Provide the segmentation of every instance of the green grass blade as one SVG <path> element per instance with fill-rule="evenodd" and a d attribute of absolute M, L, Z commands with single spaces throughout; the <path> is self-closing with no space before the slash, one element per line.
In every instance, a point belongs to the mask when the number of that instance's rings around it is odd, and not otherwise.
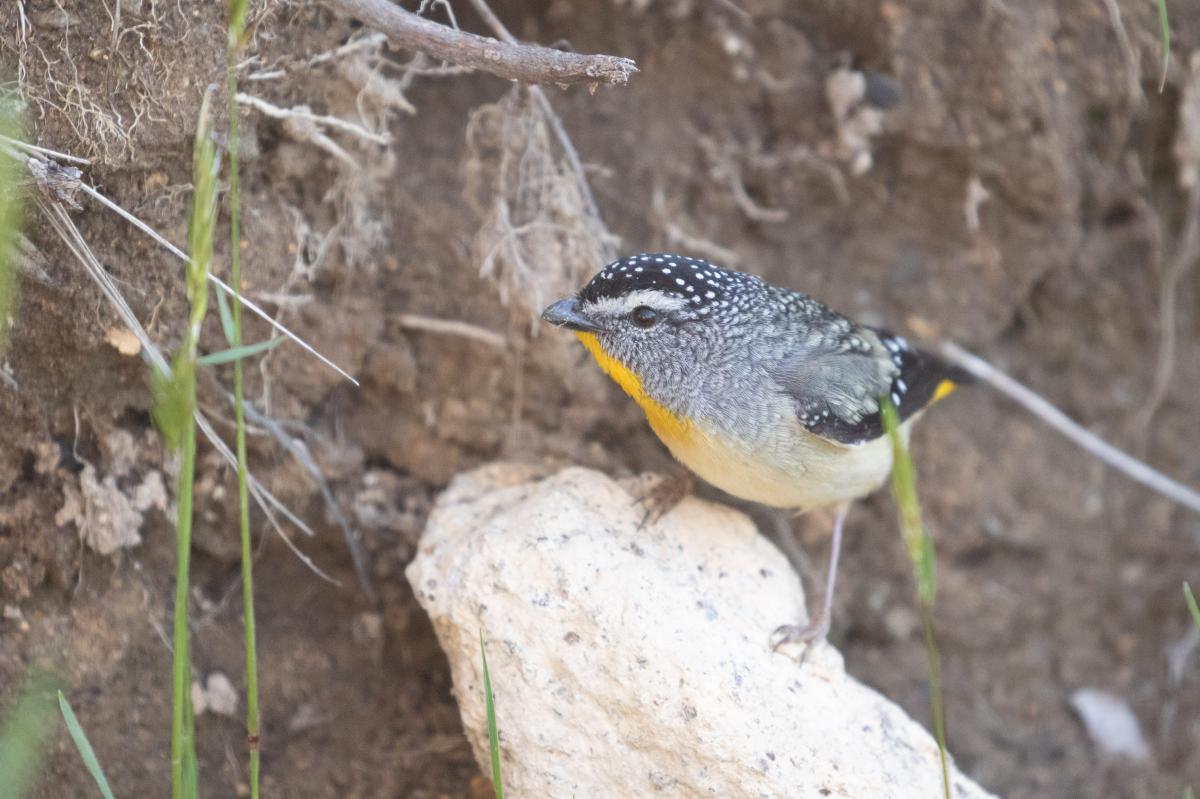
<path fill-rule="evenodd" d="M 87 736 L 74 713 L 65 695 L 61 690 L 57 693 L 60 710 L 69 732 L 84 763 L 101 793 L 104 799 L 114 799 L 113 793 Z"/>
<path fill-rule="evenodd" d="M 22 192 L 20 186 L 22 165 L 15 159 L 0 157 L 0 353 L 4 349 L 8 336 L 9 320 L 15 315 L 17 290 L 16 263 L 17 234 L 22 220 Z M 23 133 L 17 97 L 10 93 L 0 93 L 0 134 L 13 139 L 23 139 Z"/>
<path fill-rule="evenodd" d="M 198 357 L 197 364 L 205 366 L 214 366 L 241 360 L 273 349 L 285 340 L 285 337 L 278 336 L 271 339 L 248 345 L 238 346 L 225 350 Z"/>
<path fill-rule="evenodd" d="M 0 720 L 0 795 L 7 799 L 17 799 L 30 788 L 40 767 L 44 746 L 55 726 L 52 678 L 46 674 L 35 674 L 29 678 L 18 694 L 14 703 Z"/>
<path fill-rule="evenodd" d="M 246 712 L 247 744 L 249 752 L 249 783 L 251 799 L 259 799 L 261 759 L 261 728 L 257 676 L 256 624 L 254 607 L 253 556 L 250 526 L 244 392 L 244 362 L 239 357 L 234 363 L 234 389 L 235 425 L 243 602 L 243 618 L 247 707 Z M 228 26 L 226 76 L 230 152 L 229 156 L 230 248 L 231 283 L 234 291 L 240 295 L 242 288 L 240 257 L 240 211 L 239 108 L 237 102 L 237 68 L 238 54 L 246 41 L 246 23 L 249 5 L 248 0 L 227 0 Z M 227 333 L 232 348 L 242 347 L 241 302 L 234 304 Z"/>
<path fill-rule="evenodd" d="M 176 371 L 165 372 L 154 369 L 151 374 L 152 416 L 168 449 L 174 452 L 182 451 L 183 445 L 183 432 L 188 423 L 187 419 L 190 412 L 186 382 L 176 378 Z"/>
<path fill-rule="evenodd" d="M 888 398 L 881 399 L 881 418 L 893 452 L 892 491 L 898 507 L 899 522 L 914 571 L 921 617 L 930 691 L 930 700 L 936 741 L 938 745 L 942 780 L 945 799 L 951 797 L 939 655 L 934 634 L 933 605 L 936 591 L 935 554 L 932 540 L 924 526 L 916 488 L 915 468 L 900 430 L 900 423 L 897 411 Z"/>
<path fill-rule="evenodd" d="M 215 291 L 220 321 L 227 344 L 234 346 L 235 342 L 234 327 L 232 315 L 227 297 L 223 291 Z"/>
<path fill-rule="evenodd" d="M 1194 623 L 1199 630 L 1200 628 L 1200 606 L 1193 594 L 1189 584 L 1185 581 L 1183 585 L 1183 590 L 1189 611 Z"/>
<path fill-rule="evenodd" d="M 899 510 L 899 520 L 903 536 L 917 576 L 918 596 L 922 604 L 933 604 L 936 591 L 935 557 L 932 540 L 925 529 L 916 488 L 915 468 L 899 430 L 899 420 L 895 407 L 885 400 L 881 408 L 884 427 L 891 442 L 893 456 L 892 491 Z"/>
<path fill-rule="evenodd" d="M 1167 8 L 1165 0 L 1157 0 L 1157 5 L 1161 36 L 1161 45 L 1163 53 L 1163 61 L 1162 72 L 1158 89 L 1160 95 L 1165 88 L 1170 62 L 1170 27 Z"/>
<path fill-rule="evenodd" d="M 174 359 L 170 375 L 156 373 L 152 376 L 155 394 L 154 416 L 168 444 L 182 452 L 177 493 L 177 525 L 176 576 L 173 617 L 173 631 L 171 773 L 172 799 L 189 799 L 197 794 L 198 770 L 195 754 L 194 718 L 191 703 L 191 672 L 188 605 L 196 445 L 196 375 L 198 340 L 206 312 L 217 207 L 217 177 L 219 165 L 211 130 L 210 93 L 205 95 L 197 124 L 193 157 L 193 193 L 188 235 L 189 259 L 186 271 L 186 292 L 190 308 L 181 346 Z"/>
<path fill-rule="evenodd" d="M 190 691 L 189 698 L 185 705 L 185 721 L 186 737 L 184 749 L 183 774 L 182 794 L 184 799 L 197 799 L 199 795 L 198 786 L 198 762 L 195 749 L 194 710 L 190 700 Z"/>
<path fill-rule="evenodd" d="M 228 30 L 228 51 L 235 52 L 244 46 L 246 37 L 245 25 L 249 7 L 249 0 L 227 0 Z"/>
<path fill-rule="evenodd" d="M 480 631 L 480 643 L 485 694 L 485 702 L 488 730 L 489 746 L 491 761 L 492 781 L 495 793 L 496 799 L 503 799 L 504 792 L 501 768 L 501 758 L 499 746 L 499 733 L 495 714 L 494 699 L 486 656 L 482 631 Z"/>

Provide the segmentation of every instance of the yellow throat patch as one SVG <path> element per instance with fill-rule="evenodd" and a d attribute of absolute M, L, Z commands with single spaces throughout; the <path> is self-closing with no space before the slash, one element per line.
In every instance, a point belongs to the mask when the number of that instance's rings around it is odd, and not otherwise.
<path fill-rule="evenodd" d="M 592 355 L 602 370 L 614 380 L 643 410 L 653 430 L 666 444 L 681 443 L 688 438 L 693 429 L 689 421 L 677 415 L 650 397 L 643 388 L 641 380 L 636 374 L 606 351 L 593 333 L 578 332 L 574 333 Z"/>

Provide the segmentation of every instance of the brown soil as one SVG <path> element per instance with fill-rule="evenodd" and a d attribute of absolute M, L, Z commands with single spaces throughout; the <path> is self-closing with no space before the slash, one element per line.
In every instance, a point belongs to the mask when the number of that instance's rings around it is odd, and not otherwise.
<path fill-rule="evenodd" d="M 912 333 L 950 336 L 987 355 L 1090 427 L 1193 486 L 1200 483 L 1199 271 L 1178 283 L 1178 351 L 1171 386 L 1145 433 L 1135 422 L 1156 374 L 1163 280 L 1178 245 L 1185 207 L 1172 150 L 1188 56 L 1200 46 L 1200 16 L 1172 2 L 1174 66 L 1160 95 L 1154 4 L 1119 2 L 1133 67 L 1102 2 L 1009 0 L 794 4 L 773 0 L 498 4 L 519 38 L 635 57 L 641 71 L 626 89 L 551 91 L 621 252 L 672 248 L 712 257 L 715 244 L 737 254 L 740 267 L 820 297 L 850 314 Z M 523 108 L 517 101 L 471 117 L 511 88 L 488 75 L 418 76 L 405 90 L 415 114 L 366 83 L 354 58 L 306 62 L 364 32 L 325 10 L 279 2 L 258 13 L 242 90 L 276 104 L 388 126 L 387 147 L 333 134 L 360 172 L 254 110 L 243 113 L 243 253 L 249 291 L 363 383 L 357 390 L 293 346 L 280 347 L 250 371 L 249 397 L 304 440 L 363 539 L 377 599 L 366 599 L 338 527 L 306 472 L 261 430 L 250 439 L 255 474 L 318 532 L 296 542 L 343 587 L 323 582 L 283 548 L 258 515 L 257 586 L 267 796 L 466 796 L 478 772 L 458 723 L 445 661 L 402 575 L 432 498 L 454 473 L 498 457 L 551 457 L 620 472 L 671 467 L 636 410 L 561 335 L 531 332 L 529 307 L 595 268 L 601 243 L 570 190 L 530 203 L 507 183 L 531 164 L 554 186 L 571 186 L 541 129 L 517 126 L 529 160 L 501 162 Z M 1168 677 L 1164 650 L 1188 629 L 1180 582 L 1200 583 L 1200 519 L 1097 465 L 999 396 L 982 389 L 958 394 L 929 416 L 914 440 L 927 515 L 940 547 L 938 619 L 952 750 L 965 771 L 1005 797 L 1166 797 L 1200 781 L 1200 678 L 1194 656 L 1178 684 Z M 29 234 L 45 257 L 45 278 L 25 278 L 0 396 L 0 693 L 6 702 L 31 663 L 56 667 L 119 796 L 163 795 L 168 783 L 172 523 L 160 509 L 146 509 L 140 545 L 100 556 L 61 507 L 87 471 L 127 493 L 170 466 L 151 427 L 145 367 L 104 340 L 118 319 L 36 213 Z M 0 58 L 19 65 L 39 143 L 94 158 L 85 177 L 175 242 L 185 241 L 192 127 L 204 85 L 221 77 L 223 37 L 220 5 L 125 1 L 117 47 L 104 3 L 30 1 L 25 35 L 11 2 L 0 13 Z M 913 619 L 912 579 L 887 496 L 874 496 L 852 514 L 832 637 L 852 671 L 927 721 L 925 660 Z M 194 569 L 194 661 L 201 676 L 220 670 L 241 687 L 241 626 L 232 474 L 202 446 Z M 91 203 L 74 218 L 154 338 L 168 348 L 178 341 L 183 301 L 179 265 L 112 215 Z M 842 64 L 891 77 L 904 94 L 872 145 L 874 168 L 854 177 L 830 146 L 837 133 L 824 92 L 825 77 Z M 1067 703 L 1079 687 L 1110 689 L 1132 704 L 1154 752 L 1141 764 L 1099 755 Z M 229 796 L 245 790 L 242 721 L 206 715 L 198 720 L 204 796 Z M 551 218 L 559 232 L 529 239 L 530 273 L 502 257 L 492 281 L 478 275 L 491 243 L 498 180 L 521 212 Z M 88 795 L 90 782 L 65 733 L 58 734 L 37 796 Z M 505 352 L 465 337 L 412 330 L 402 314 L 454 319 L 505 335 Z M 823 558 L 826 521 L 797 522 L 806 551 Z M 973 231 L 963 207 L 973 178 L 989 192 Z M 203 403 L 228 437 L 230 414 L 211 383 Z M 464 4 L 455 4 L 461 25 L 483 30 Z M 221 348 L 215 321 L 205 344 Z"/>

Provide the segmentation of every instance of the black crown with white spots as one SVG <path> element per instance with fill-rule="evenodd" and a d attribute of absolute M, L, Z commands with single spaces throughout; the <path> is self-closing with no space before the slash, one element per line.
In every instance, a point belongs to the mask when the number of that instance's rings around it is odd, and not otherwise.
<path fill-rule="evenodd" d="M 666 253 L 646 253 L 627 257 L 608 264 L 580 291 L 579 298 L 585 302 L 624 296 L 634 291 L 655 290 L 668 296 L 683 299 L 699 314 L 704 315 L 719 309 L 729 310 L 739 305 L 745 289 L 764 285 L 758 277 L 721 268 L 702 259 Z"/>

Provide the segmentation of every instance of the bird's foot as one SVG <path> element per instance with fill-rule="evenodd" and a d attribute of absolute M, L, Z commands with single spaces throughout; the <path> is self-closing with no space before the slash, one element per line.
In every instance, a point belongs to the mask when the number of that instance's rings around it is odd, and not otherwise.
<path fill-rule="evenodd" d="M 644 513 L 639 529 L 656 522 L 677 506 L 680 502 L 692 493 L 694 488 L 694 479 L 690 472 L 682 471 L 673 475 L 661 478 L 650 488 L 635 499 L 634 504 L 642 506 Z"/>
<path fill-rule="evenodd" d="M 797 661 L 802 664 L 817 644 L 825 642 L 830 626 L 829 618 L 825 618 L 815 623 L 804 625 L 782 625 L 773 632 L 770 639 L 772 651 L 778 651 L 782 646 L 799 645 L 803 647 Z"/>

